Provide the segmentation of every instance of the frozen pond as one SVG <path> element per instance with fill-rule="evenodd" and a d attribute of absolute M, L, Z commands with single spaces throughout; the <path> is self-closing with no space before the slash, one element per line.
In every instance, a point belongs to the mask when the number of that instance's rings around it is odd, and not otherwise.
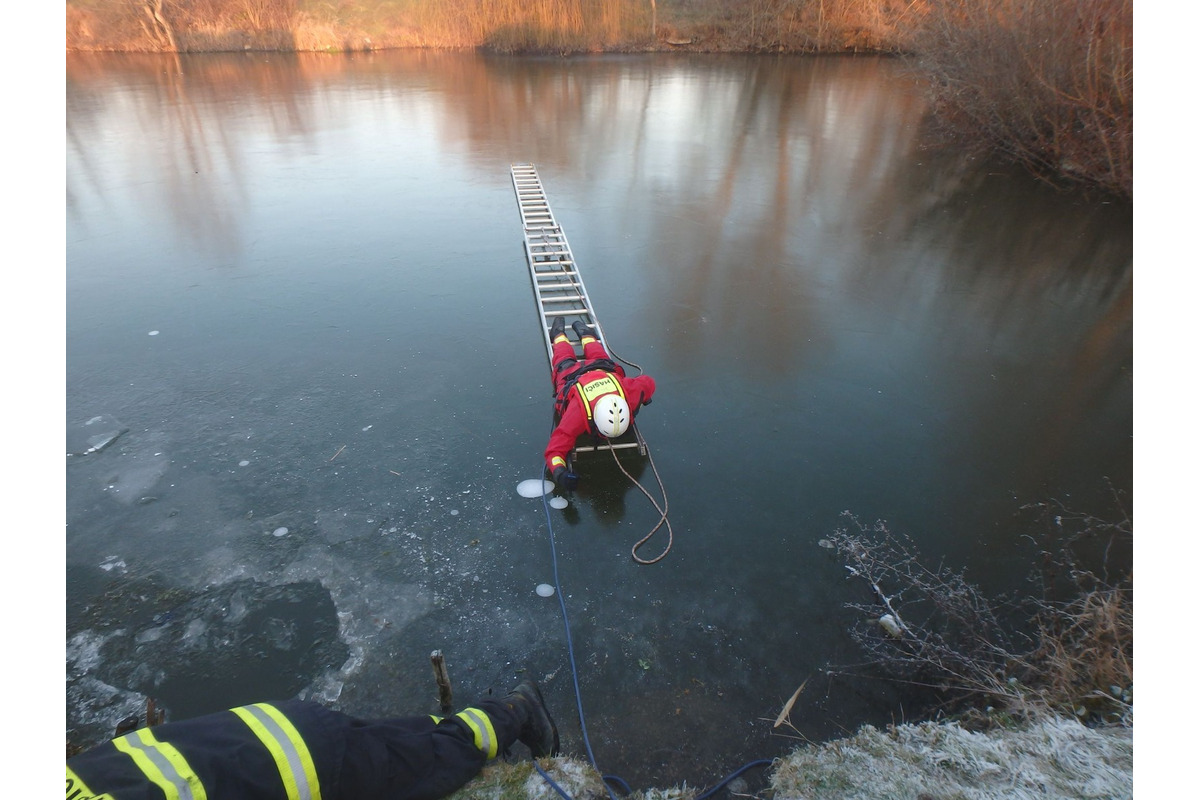
<path fill-rule="evenodd" d="M 850 682 L 825 670 L 857 661 L 844 602 L 863 599 L 822 541 L 851 513 L 909 534 L 932 559 L 969 568 L 972 578 L 996 591 L 1019 587 L 1029 565 L 1022 505 L 1053 498 L 1103 516 L 1114 488 L 1132 509 L 1131 209 L 1052 190 L 1019 173 L 931 147 L 922 130 L 923 105 L 894 63 L 880 60 L 641 56 L 558 60 L 395 53 L 358 56 L 69 57 L 67 62 L 66 379 L 67 731 L 75 741 L 92 744 L 151 695 L 174 717 L 302 694 L 365 717 L 437 711 L 430 652 L 443 650 L 458 701 L 511 687 L 526 670 L 540 680 L 570 753 L 584 753 L 571 669 L 577 670 L 587 731 L 601 769 L 635 786 L 702 785 L 795 744 L 770 727 L 784 702 L 809 678 L 791 716 L 814 741 L 905 716 L 904 696 L 893 687 Z M 508 165 L 535 162 L 614 349 L 656 378 L 659 394 L 638 419 L 667 492 L 675 542 L 661 563 L 638 566 L 629 551 L 658 521 L 657 511 L 605 456 L 584 464 L 573 497 L 538 490 L 552 399 Z M 649 463 L 622 456 L 632 476 L 653 490 Z M 574 661 L 568 651 L 560 602 L 568 609 Z M 666 547 L 660 532 L 641 555 Z"/>

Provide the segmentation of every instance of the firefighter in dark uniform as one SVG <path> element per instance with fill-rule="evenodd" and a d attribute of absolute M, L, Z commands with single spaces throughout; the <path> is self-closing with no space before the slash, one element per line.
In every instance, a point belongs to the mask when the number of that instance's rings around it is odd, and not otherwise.
<path fill-rule="evenodd" d="M 602 344 L 598 340 L 596 330 L 579 321 L 572 323 L 572 328 L 579 337 L 582 348 L 582 359 L 576 357 L 576 350 L 565 333 L 565 318 L 556 316 L 551 325 L 552 360 L 557 412 L 559 421 L 552 433 L 544 454 L 547 469 L 560 489 L 574 489 L 577 484 L 577 476 L 567 470 L 566 456 L 575 445 L 578 436 L 590 430 L 593 435 L 611 439 L 622 435 L 641 406 L 650 404 L 655 390 L 655 381 L 649 376 L 627 377 L 623 368 L 612 360 Z"/>
<path fill-rule="evenodd" d="M 309 701 L 293 700 L 253 705 L 133 731 L 66 760 L 66 800 L 436 800 L 455 791 L 480 772 L 482 766 L 520 740 L 535 757 L 558 754 L 560 738 L 535 682 L 526 680 L 501 700 L 487 699 L 452 716 L 360 720 Z"/>

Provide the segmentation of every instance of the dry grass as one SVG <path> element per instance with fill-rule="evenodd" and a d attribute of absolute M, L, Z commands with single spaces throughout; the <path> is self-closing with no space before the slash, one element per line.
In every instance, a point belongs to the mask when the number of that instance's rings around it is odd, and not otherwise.
<path fill-rule="evenodd" d="M 557 800 L 561 796 L 534 767 L 531 761 L 521 760 L 510 763 L 500 760 L 487 765 L 478 776 L 461 789 L 448 796 L 447 800 L 507 800 L 515 798 L 526 800 Z M 540 767 L 568 797 L 580 800 L 598 800 L 609 797 L 600 775 L 586 761 L 561 756 L 539 759 Z"/>
<path fill-rule="evenodd" d="M 1124 587 L 1092 590 L 1061 606 L 1048 606 L 1035 617 L 1039 627 L 1037 648 L 1024 659 L 1030 670 L 1038 679 L 1038 690 L 1045 705 L 1083 717 L 1099 717 L 1111 722 L 1130 723 L 1132 714 L 1132 642 L 1133 620 L 1131 593 Z"/>
<path fill-rule="evenodd" d="M 680 46 L 709 51 L 871 52 L 901 50 L 916 19 L 911 0 L 589 0 L 132 0 L 120 4 L 98 0 L 68 0 L 67 48 L 162 51 L 172 49 L 168 37 L 145 31 L 146 9 L 156 9 L 176 37 L 179 50 L 201 47 L 241 49 L 240 41 L 263 42 L 286 31 L 294 49 L 327 49 L 348 42 L 370 42 L 371 46 L 484 47 L 506 52 L 540 51 L 641 50 Z"/>
<path fill-rule="evenodd" d="M 777 800 L 808 798 L 824 800 L 865 800 L 877 798 L 969 798 L 973 800 L 1016 800 L 1057 798 L 1111 800 L 1132 797 L 1132 733 L 1124 728 L 1091 729 L 1071 719 L 1045 715 L 1016 726 L 977 733 L 953 723 L 894 726 L 885 731 L 867 726 L 851 737 L 818 746 L 799 748 L 777 764 L 770 783 Z"/>

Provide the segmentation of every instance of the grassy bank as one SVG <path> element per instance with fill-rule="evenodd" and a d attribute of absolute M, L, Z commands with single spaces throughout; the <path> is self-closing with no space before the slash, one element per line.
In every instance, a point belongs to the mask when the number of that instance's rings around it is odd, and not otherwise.
<path fill-rule="evenodd" d="M 980 150 L 1003 152 L 1052 182 L 1087 184 L 1118 195 L 1132 196 L 1132 0 L 680 0 L 95 0 L 66 0 L 66 49 L 122 52 L 313 51 L 342 52 L 397 48 L 478 48 L 504 53 L 538 52 L 559 53 L 678 50 L 706 52 L 892 53 L 908 55 L 925 76 L 946 134 Z"/>
<path fill-rule="evenodd" d="M 1026 798 L 1118 800 L 1133 797 L 1133 750 L 1131 729 L 1121 727 L 1089 728 L 1072 719 L 1045 715 L 1016 724 L 973 730 L 956 723 L 902 724 L 882 730 L 868 725 L 847 738 L 818 745 L 801 746 L 769 766 L 767 795 L 778 800 L 817 798 L 821 800 L 856 800 L 860 798 L 957 798 L 1022 800 Z M 529 762 L 494 763 L 450 800 L 556 800 L 561 796 Z M 543 771 L 572 799 L 600 800 L 609 796 L 599 775 L 587 762 L 567 757 L 542 760 Z M 634 800 L 687 800 L 698 797 L 706 788 L 685 786 L 641 789 L 628 796 Z M 739 796 L 734 785 L 716 797 Z"/>

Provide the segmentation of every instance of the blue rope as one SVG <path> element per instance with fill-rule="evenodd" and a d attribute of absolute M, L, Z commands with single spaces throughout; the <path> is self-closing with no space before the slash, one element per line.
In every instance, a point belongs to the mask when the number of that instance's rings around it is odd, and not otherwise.
<path fill-rule="evenodd" d="M 560 586 L 557 557 L 557 549 L 547 492 L 543 491 L 542 498 L 551 549 L 553 578 L 562 616 L 577 705 L 577 710 L 584 743 L 588 758 L 596 772 L 601 773 L 593 753 L 587 731 L 568 615 L 565 603 L 565 595 Z M 711 789 L 695 798 L 695 800 L 705 800 L 744 772 L 754 767 L 773 763 L 769 758 L 750 762 L 731 774 Z M 631 794 L 633 789 L 619 776 L 600 774 L 611 800 L 618 800 L 608 784 L 615 782 L 622 786 L 626 795 Z M 573 800 L 534 759 L 534 767 L 558 794 L 566 800 Z"/>
<path fill-rule="evenodd" d="M 567 800 L 573 800 L 551 777 L 548 773 L 544 771 L 535 759 L 533 762 L 534 767 L 542 776 L 546 781 L 559 795 Z"/>
<path fill-rule="evenodd" d="M 744 772 L 756 766 L 769 765 L 774 762 L 769 759 L 761 759 L 748 763 L 733 773 L 728 776 L 714 787 L 697 796 L 694 800 L 704 800 L 712 795 L 736 778 Z"/>
<path fill-rule="evenodd" d="M 590 762 L 596 771 L 600 772 L 593 753 L 587 731 L 580 690 L 577 666 L 575 658 L 567 609 L 565 603 L 565 596 L 560 585 L 557 556 L 557 550 L 549 504 L 547 497 L 548 493 L 543 490 L 542 497 L 551 549 L 553 578 L 562 616 L 577 705 L 577 709 L 585 748 Z M 538 766 L 538 770 L 557 792 L 569 800 L 568 795 Z M 608 787 L 607 776 L 603 776 L 611 800 L 617 799 Z"/>

